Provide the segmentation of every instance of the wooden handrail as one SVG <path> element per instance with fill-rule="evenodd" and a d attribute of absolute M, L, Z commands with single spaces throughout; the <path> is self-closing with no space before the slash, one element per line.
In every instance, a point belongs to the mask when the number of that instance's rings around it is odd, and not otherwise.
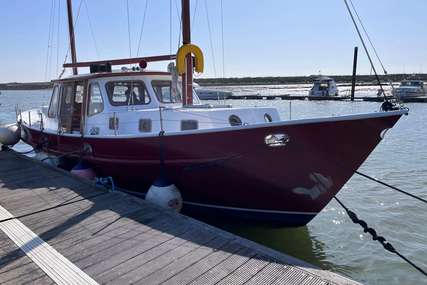
<path fill-rule="evenodd" d="M 151 62 L 162 61 L 175 60 L 176 56 L 175 54 L 173 55 L 167 55 L 153 56 L 147 57 L 127 58 L 119 59 L 107 60 L 93 61 L 81 62 L 71 63 L 67 63 L 62 66 L 65 68 L 89 67 L 92 65 L 102 64 L 121 65 L 132 64 L 142 62 L 140 61 Z"/>

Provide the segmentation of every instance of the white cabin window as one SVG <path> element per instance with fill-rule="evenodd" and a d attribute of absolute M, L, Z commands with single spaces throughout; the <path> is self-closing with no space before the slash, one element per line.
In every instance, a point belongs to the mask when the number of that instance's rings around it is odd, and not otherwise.
<path fill-rule="evenodd" d="M 144 82 L 140 81 L 114 81 L 106 83 L 106 87 L 107 91 L 109 100 L 112 106 L 121 106 L 144 105 L 149 104 L 151 100 L 146 88 Z"/>
<path fill-rule="evenodd" d="M 57 86 L 55 86 L 53 90 L 51 99 L 48 111 L 48 117 L 51 118 L 56 118 L 58 113 L 58 109 L 59 93 L 59 87 Z"/>
<path fill-rule="evenodd" d="M 90 83 L 89 95 L 88 116 L 92 116 L 102 112 L 104 109 L 104 104 L 102 96 L 100 87 L 98 83 L 92 83 L 91 85 Z"/>
<path fill-rule="evenodd" d="M 181 95 L 178 89 L 174 90 L 173 90 L 172 86 L 172 82 L 168 80 L 153 80 L 151 83 L 154 91 L 159 101 L 163 103 L 178 103 L 182 102 Z"/>

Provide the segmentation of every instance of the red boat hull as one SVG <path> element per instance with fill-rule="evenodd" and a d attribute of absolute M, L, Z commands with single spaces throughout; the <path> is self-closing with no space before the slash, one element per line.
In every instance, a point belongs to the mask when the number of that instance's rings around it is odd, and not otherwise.
<path fill-rule="evenodd" d="M 145 192 L 150 186 L 159 174 L 161 144 L 163 145 L 165 162 L 168 177 L 181 191 L 184 201 L 184 211 L 196 215 L 221 215 L 283 226 L 301 226 L 306 224 L 324 208 L 360 166 L 381 140 L 381 133 L 395 124 L 404 112 L 391 112 L 371 115 L 326 119 L 293 121 L 268 125 L 225 129 L 220 131 L 203 131 L 186 134 L 180 134 L 151 137 L 113 137 L 103 138 L 62 136 L 44 133 L 24 126 L 26 142 L 32 145 L 43 145 L 46 151 L 57 154 L 62 154 L 78 151 L 84 143 L 90 145 L 93 153 L 84 155 L 83 159 L 89 161 L 99 176 L 112 176 L 117 185 L 136 191 Z M 286 134 L 290 139 L 286 146 L 274 147 L 265 145 L 265 137 L 270 134 Z"/>

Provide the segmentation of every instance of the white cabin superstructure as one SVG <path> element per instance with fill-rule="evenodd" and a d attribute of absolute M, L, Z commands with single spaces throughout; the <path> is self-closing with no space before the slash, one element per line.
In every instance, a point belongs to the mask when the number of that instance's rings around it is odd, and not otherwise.
<path fill-rule="evenodd" d="M 262 124 L 280 120 L 278 112 L 275 108 L 235 108 L 230 105 L 223 105 L 201 104 L 195 91 L 192 106 L 183 106 L 180 88 L 175 96 L 171 95 L 172 81 L 171 75 L 166 72 L 142 72 L 119 72 L 79 75 L 55 81 L 49 106 L 38 110 L 32 110 L 22 113 L 22 121 L 33 127 L 43 128 L 43 132 L 65 135 L 100 137 L 109 136 L 157 136 L 162 131 L 170 133 L 220 128 L 245 125 Z"/>

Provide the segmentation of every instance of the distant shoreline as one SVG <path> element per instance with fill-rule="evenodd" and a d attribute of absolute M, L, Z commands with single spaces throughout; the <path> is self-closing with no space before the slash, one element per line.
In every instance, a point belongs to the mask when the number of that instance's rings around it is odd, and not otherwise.
<path fill-rule="evenodd" d="M 222 78 L 201 78 L 195 79 L 195 82 L 202 86 L 218 86 L 241 85 L 273 85 L 296 84 L 312 84 L 314 76 L 282 76 L 280 77 L 256 77 Z M 52 88 L 53 84 L 52 82 L 33 82 L 25 83 L 14 82 L 10 83 L 0 83 L 0 90 L 27 90 L 48 89 Z M 422 80 L 427 81 L 427 74 L 415 74 L 411 75 L 405 74 L 391 74 L 387 76 L 381 75 L 380 78 L 385 85 L 390 80 L 393 82 L 398 82 L 413 77 Z M 374 75 L 357 75 L 357 85 L 375 85 L 378 84 Z M 337 83 L 342 84 L 350 84 L 352 77 L 349 75 L 331 75 L 330 77 L 334 78 Z"/>

